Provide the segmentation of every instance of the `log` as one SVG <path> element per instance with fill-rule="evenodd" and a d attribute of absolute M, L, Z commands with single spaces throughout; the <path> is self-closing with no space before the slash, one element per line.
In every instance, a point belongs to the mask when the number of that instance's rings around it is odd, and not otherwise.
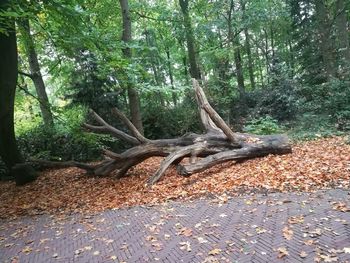
<path fill-rule="evenodd" d="M 286 135 L 273 135 L 261 136 L 249 134 L 238 133 L 234 133 L 221 117 L 209 103 L 204 92 L 195 79 L 193 79 L 193 85 L 202 123 L 206 132 L 202 134 L 188 133 L 179 138 L 152 140 L 145 138 L 128 119 L 125 115 L 116 108 L 112 109 L 113 115 L 122 121 L 128 129 L 130 134 L 122 131 L 108 124 L 103 118 L 93 111 L 91 113 L 98 125 L 85 124 L 84 127 L 91 132 L 102 133 L 107 133 L 131 145 L 131 148 L 121 153 L 115 153 L 109 150 L 103 149 L 103 155 L 107 159 L 98 164 L 92 165 L 73 161 L 65 162 L 58 162 L 38 161 L 38 163 L 46 166 L 59 167 L 75 166 L 84 170 L 90 175 L 101 176 L 106 176 L 113 173 L 117 179 L 126 176 L 130 168 L 142 162 L 151 157 L 157 156 L 164 157 L 158 170 L 148 179 L 147 184 L 152 185 L 162 178 L 168 168 L 173 164 L 177 165 L 177 170 L 180 175 L 187 176 L 200 172 L 213 166 L 228 161 L 236 161 L 265 156 L 271 154 L 285 154 L 293 152 L 288 139 Z M 185 157 L 191 157 L 191 162 L 187 164 L 180 164 Z"/>

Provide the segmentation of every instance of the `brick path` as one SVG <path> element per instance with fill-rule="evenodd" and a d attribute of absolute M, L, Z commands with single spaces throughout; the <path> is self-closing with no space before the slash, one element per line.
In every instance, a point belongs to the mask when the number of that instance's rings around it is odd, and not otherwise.
<path fill-rule="evenodd" d="M 350 211 L 346 211 L 350 204 L 350 196 L 346 190 L 329 190 L 310 194 L 276 194 L 249 196 L 234 198 L 208 199 L 182 203 L 174 202 L 152 207 L 136 207 L 129 209 L 113 210 L 90 216 L 76 215 L 67 217 L 47 216 L 28 217 L 10 221 L 0 221 L 0 262 L 29 262 L 33 263 L 48 262 L 250 262 L 320 262 L 350 262 Z"/>

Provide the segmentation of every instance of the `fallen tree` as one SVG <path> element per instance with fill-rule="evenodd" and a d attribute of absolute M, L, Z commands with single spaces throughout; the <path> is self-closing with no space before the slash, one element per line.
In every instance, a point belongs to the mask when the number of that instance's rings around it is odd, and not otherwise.
<path fill-rule="evenodd" d="M 130 135 L 108 124 L 103 118 L 93 111 L 91 113 L 96 121 L 99 125 L 84 124 L 84 127 L 91 132 L 100 133 L 105 133 L 131 144 L 133 147 L 119 154 L 108 150 L 103 150 L 105 160 L 98 164 L 94 165 L 72 161 L 68 162 L 52 162 L 40 161 L 41 165 L 60 167 L 75 166 L 85 170 L 89 174 L 97 176 L 105 176 L 113 173 L 117 179 L 125 176 L 130 168 L 153 156 L 158 156 L 165 157 L 161 163 L 159 168 L 149 179 L 147 183 L 151 185 L 155 183 L 162 177 L 169 166 L 173 164 L 177 165 L 177 170 L 180 175 L 187 176 L 199 172 L 220 163 L 232 160 L 242 160 L 274 154 L 284 154 L 292 152 L 287 136 L 283 135 L 277 135 L 259 136 L 250 134 L 234 133 L 214 109 L 210 105 L 202 89 L 199 85 L 197 81 L 193 79 L 193 85 L 202 123 L 206 131 L 204 134 L 200 134 L 190 133 L 178 138 L 168 139 L 151 140 L 144 137 L 121 111 L 115 108 L 112 109 L 113 115 L 122 121 L 130 131 Z M 186 157 L 190 157 L 190 162 L 185 164 L 180 162 Z"/>

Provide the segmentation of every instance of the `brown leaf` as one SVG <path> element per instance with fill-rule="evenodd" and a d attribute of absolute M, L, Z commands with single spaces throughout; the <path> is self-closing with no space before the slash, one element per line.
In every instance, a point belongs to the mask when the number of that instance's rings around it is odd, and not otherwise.
<path fill-rule="evenodd" d="M 184 227 L 184 228 L 181 229 L 179 233 L 179 235 L 183 235 L 187 237 L 188 237 L 192 236 L 193 232 L 192 229 Z"/>
<path fill-rule="evenodd" d="M 222 250 L 217 248 L 214 249 L 211 250 L 211 252 L 210 250 L 208 254 L 212 256 L 219 255 L 220 254 Z"/>
<path fill-rule="evenodd" d="M 290 240 L 292 239 L 294 233 L 293 230 L 292 230 L 286 226 L 286 227 L 283 228 L 283 235 L 285 239 Z"/>
<path fill-rule="evenodd" d="M 280 247 L 276 250 L 280 253 L 278 253 L 278 258 L 282 258 L 289 255 L 289 253 L 286 248 L 287 247 Z"/>

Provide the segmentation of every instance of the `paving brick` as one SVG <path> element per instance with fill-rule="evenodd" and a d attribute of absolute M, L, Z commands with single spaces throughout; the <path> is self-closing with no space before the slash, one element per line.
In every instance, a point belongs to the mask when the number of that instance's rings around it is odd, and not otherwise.
<path fill-rule="evenodd" d="M 219 205 L 214 199 L 203 199 L 190 202 L 173 202 L 151 207 L 142 206 L 124 209 L 106 211 L 97 215 L 74 215 L 61 219 L 51 216 L 44 215 L 33 217 L 25 217 L 12 221 L 4 220 L 0 221 L 0 263 L 12 262 L 14 257 L 20 262 L 37 263 L 46 262 L 112 262 L 115 256 L 115 262 L 252 262 L 260 263 L 267 262 L 313 262 L 319 254 L 328 255 L 335 251 L 339 262 L 350 262 L 350 254 L 342 253 L 343 247 L 350 247 L 350 213 L 333 210 L 332 202 L 343 202 L 350 207 L 348 191 L 338 189 L 308 193 L 279 193 L 264 195 L 231 198 L 227 203 Z M 286 240 L 281 232 L 286 225 L 294 231 L 291 240 Z M 287 223 L 290 217 L 303 215 L 305 221 L 294 224 Z M 181 226 L 192 229 L 192 237 L 179 234 Z M 285 247 L 289 254 L 278 259 L 279 252 L 276 250 L 280 247 Z M 308 254 L 304 259 L 300 257 L 301 250 Z M 313 240 L 313 244 L 305 245 L 305 240 Z M 218 253 L 209 252 L 216 248 Z M 321 228 L 321 234 L 314 231 Z M 26 246 L 32 251 L 25 252 Z"/>

